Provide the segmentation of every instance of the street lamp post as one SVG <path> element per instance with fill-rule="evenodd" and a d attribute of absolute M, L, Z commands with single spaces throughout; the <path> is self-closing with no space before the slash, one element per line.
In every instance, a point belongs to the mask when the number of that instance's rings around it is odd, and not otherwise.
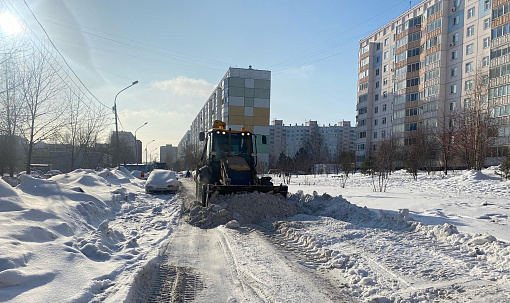
<path fill-rule="evenodd" d="M 116 152 L 117 168 L 120 168 L 119 153 L 119 146 L 118 127 L 117 109 L 116 102 L 117 96 L 123 91 L 138 83 L 138 81 L 133 81 L 132 84 L 123 89 L 116 94 L 114 101 L 114 108 L 113 106 L 115 117 L 116 137 Z"/>
<path fill-rule="evenodd" d="M 148 124 L 148 122 L 145 122 L 144 124 L 139 127 L 135 130 L 134 140 L 135 144 L 134 147 L 135 145 L 135 163 L 138 164 L 138 150 L 137 145 L 136 134 L 137 130 L 144 126 Z"/>
<path fill-rule="evenodd" d="M 149 158 L 151 161 L 152 163 L 152 152 L 156 150 L 157 148 L 158 147 L 154 148 L 155 149 L 151 150 Z"/>
<path fill-rule="evenodd" d="M 146 146 L 145 150 L 146 156 L 146 162 L 145 160 L 146 164 L 146 172 L 148 169 L 148 163 L 147 159 L 148 153 L 147 149 L 149 144 L 155 141 L 155 139 L 153 139 L 153 140 L 147 143 Z"/>

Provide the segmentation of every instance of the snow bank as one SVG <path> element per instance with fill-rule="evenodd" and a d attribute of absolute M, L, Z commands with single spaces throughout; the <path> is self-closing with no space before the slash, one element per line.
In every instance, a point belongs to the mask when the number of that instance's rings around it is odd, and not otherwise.
<path fill-rule="evenodd" d="M 332 197 L 328 194 L 318 195 L 316 191 L 312 195 L 304 194 L 301 190 L 296 193 L 289 196 L 288 201 L 296 205 L 305 213 L 310 215 L 330 217 L 347 222 L 358 225 L 362 224 L 366 226 L 375 227 L 382 227 L 396 229 L 409 229 L 412 224 L 407 222 L 413 221 L 409 216 L 409 210 L 403 209 L 396 213 L 389 211 L 380 210 L 376 212 L 371 210 L 366 207 L 360 207 L 345 200 L 342 196 Z"/>
<path fill-rule="evenodd" d="M 24 209 L 24 204 L 17 194 L 15 190 L 6 182 L 0 178 L 0 212 L 20 211 Z"/>
<path fill-rule="evenodd" d="M 0 179 L 0 220 L 2 224 L 0 231 L 0 301 L 19 302 L 88 302 L 109 289 L 115 288 L 117 298 L 127 295 L 127 289 L 123 291 L 122 287 L 128 287 L 137 267 L 143 265 L 156 255 L 153 245 L 161 241 L 173 230 L 167 224 L 175 224 L 179 213 L 177 204 L 156 198 L 145 200 L 140 181 L 135 179 L 126 171 L 113 169 L 99 172 L 91 170 L 80 170 L 46 179 L 40 179 L 25 175 L 20 176 L 20 183 L 15 189 Z M 123 280 L 119 277 L 129 268 L 131 273 Z M 138 243 L 145 243 L 142 248 Z"/>

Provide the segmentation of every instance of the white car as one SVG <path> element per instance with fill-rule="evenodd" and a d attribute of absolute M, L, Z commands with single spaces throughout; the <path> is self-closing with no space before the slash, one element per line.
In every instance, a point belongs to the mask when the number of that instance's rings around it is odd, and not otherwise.
<path fill-rule="evenodd" d="M 179 188 L 179 183 L 174 171 L 159 169 L 154 169 L 150 174 L 146 182 L 145 189 L 146 193 L 162 193 L 160 194 L 169 193 L 176 193 Z"/>

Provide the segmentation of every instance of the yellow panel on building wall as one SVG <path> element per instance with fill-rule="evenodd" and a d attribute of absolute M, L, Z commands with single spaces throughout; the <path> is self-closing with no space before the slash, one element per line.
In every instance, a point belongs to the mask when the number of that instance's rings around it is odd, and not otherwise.
<path fill-rule="evenodd" d="M 254 116 L 258 116 L 269 117 L 270 115 L 270 110 L 271 109 L 267 108 L 254 107 Z"/>
<path fill-rule="evenodd" d="M 229 106 L 229 111 L 230 115 L 233 115 L 240 116 L 244 115 L 244 106 Z"/>
<path fill-rule="evenodd" d="M 229 124 L 232 125 L 243 125 L 245 124 L 245 120 L 243 115 L 234 115 L 230 114 L 229 117 Z"/>
<path fill-rule="evenodd" d="M 254 117 L 254 125 L 257 126 L 268 126 L 269 124 L 269 116 L 265 117 L 258 116 L 260 117 Z"/>
<path fill-rule="evenodd" d="M 245 116 L 245 123 L 244 123 L 246 127 L 249 125 L 253 126 L 254 124 L 254 117 L 249 116 Z"/>

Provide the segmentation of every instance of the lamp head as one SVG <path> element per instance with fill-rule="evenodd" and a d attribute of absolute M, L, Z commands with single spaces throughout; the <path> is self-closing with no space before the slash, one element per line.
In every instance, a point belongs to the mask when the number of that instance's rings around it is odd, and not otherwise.
<path fill-rule="evenodd" d="M 132 85 L 134 85 L 138 84 L 138 80 L 137 80 L 133 82 L 132 81 Z"/>

